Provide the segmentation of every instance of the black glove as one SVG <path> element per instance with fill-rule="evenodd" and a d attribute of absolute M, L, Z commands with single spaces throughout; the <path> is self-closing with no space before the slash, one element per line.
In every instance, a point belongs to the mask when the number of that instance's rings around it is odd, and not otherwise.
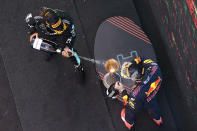
<path fill-rule="evenodd" d="M 112 98 L 120 93 L 116 90 L 115 90 L 114 86 L 115 88 L 115 83 L 114 83 L 112 84 L 111 85 L 107 90 L 106 92 L 107 96 Z"/>
<path fill-rule="evenodd" d="M 25 20 L 27 27 L 26 25 L 26 29 L 28 33 L 29 34 L 33 34 L 35 31 L 36 22 L 34 18 L 33 18 L 31 13 L 30 13 L 26 16 Z"/>

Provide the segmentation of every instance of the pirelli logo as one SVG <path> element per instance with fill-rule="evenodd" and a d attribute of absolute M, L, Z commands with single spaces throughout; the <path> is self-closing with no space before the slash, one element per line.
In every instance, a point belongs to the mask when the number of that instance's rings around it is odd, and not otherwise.
<path fill-rule="evenodd" d="M 146 64 L 155 62 L 150 59 L 146 59 L 148 60 L 144 60 L 145 65 Z"/>

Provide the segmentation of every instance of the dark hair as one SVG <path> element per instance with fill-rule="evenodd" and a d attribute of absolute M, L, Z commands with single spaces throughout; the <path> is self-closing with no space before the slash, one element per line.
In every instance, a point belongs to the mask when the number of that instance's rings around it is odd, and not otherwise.
<path fill-rule="evenodd" d="M 50 10 L 49 10 L 45 13 L 44 18 L 49 24 L 55 24 L 59 19 L 59 18 L 55 13 L 54 11 Z"/>
<path fill-rule="evenodd" d="M 48 9 L 47 7 L 41 7 L 40 12 L 40 16 L 44 17 Z"/>

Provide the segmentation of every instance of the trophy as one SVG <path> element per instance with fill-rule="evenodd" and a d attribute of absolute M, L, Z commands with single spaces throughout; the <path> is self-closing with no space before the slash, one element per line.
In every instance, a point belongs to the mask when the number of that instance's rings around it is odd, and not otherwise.
<path fill-rule="evenodd" d="M 105 65 L 105 69 L 107 72 L 112 74 L 118 71 L 119 67 L 119 66 L 118 62 L 114 59 L 108 59 L 110 60 L 106 61 Z"/>
<path fill-rule="evenodd" d="M 119 74 L 116 72 L 119 70 L 119 66 L 118 62 L 114 59 L 110 59 L 106 61 L 105 64 L 105 69 L 107 72 L 104 76 L 103 83 L 106 88 L 109 89 L 111 85 L 112 86 L 116 81 L 120 81 L 119 78 L 120 80 Z"/>

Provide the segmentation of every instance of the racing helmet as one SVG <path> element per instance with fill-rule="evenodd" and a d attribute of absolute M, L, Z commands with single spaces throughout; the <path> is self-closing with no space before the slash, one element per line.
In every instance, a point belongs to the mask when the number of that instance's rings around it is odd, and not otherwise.
<path fill-rule="evenodd" d="M 56 13 L 52 10 L 48 10 L 44 15 L 46 26 L 50 28 L 51 30 L 58 34 L 62 34 L 66 29 L 67 27 L 65 23 L 61 21 L 63 20 L 62 19 L 56 15 Z"/>
<path fill-rule="evenodd" d="M 130 79 L 134 81 L 139 78 L 140 78 L 142 70 L 142 68 L 141 64 L 140 64 L 136 62 L 132 63 L 128 65 L 122 66 L 121 69 L 121 76 L 126 79 Z"/>

